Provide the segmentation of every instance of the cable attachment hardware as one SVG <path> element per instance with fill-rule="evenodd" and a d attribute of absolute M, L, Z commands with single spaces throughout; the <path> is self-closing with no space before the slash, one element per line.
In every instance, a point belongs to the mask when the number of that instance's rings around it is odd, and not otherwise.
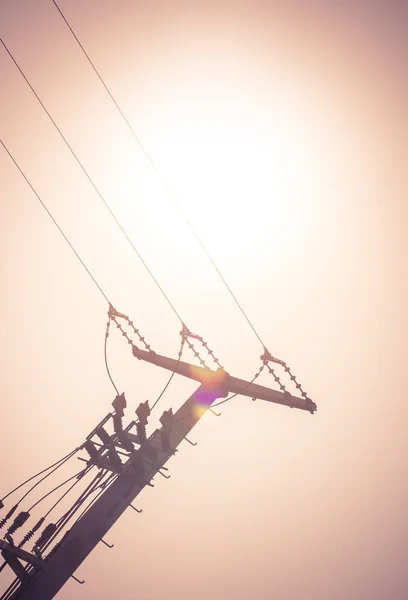
<path fill-rule="evenodd" d="M 15 518 L 12 524 L 7 531 L 7 536 L 12 536 L 17 530 L 18 529 L 23 526 L 30 516 L 30 513 L 25 511 L 21 511 Z"/>
<path fill-rule="evenodd" d="M 114 431 L 117 437 L 119 442 L 124 449 L 129 452 L 133 452 L 134 448 L 133 444 L 126 433 L 123 428 L 123 424 L 122 420 L 125 409 L 127 405 L 126 399 L 124 393 L 116 396 L 112 404 L 115 411 L 112 416 L 113 424 Z"/>
<path fill-rule="evenodd" d="M 272 362 L 282 366 L 285 372 L 289 377 L 301 394 L 304 399 L 307 400 L 312 414 L 316 410 L 316 406 L 308 396 L 306 392 L 302 387 L 288 365 L 283 361 L 272 356 L 265 346 L 264 348 L 264 353 L 261 357 L 263 364 L 267 367 L 269 371 L 273 376 L 275 380 L 278 384 L 280 388 L 284 393 L 289 394 L 285 386 L 281 383 L 280 379 L 276 374 L 274 370 L 270 367 L 269 362 Z"/>
<path fill-rule="evenodd" d="M 0 521 L 0 529 L 3 528 L 6 523 L 11 517 L 14 513 L 18 507 L 18 504 L 16 504 L 16 505 L 12 507 L 5 517 Z"/>
<path fill-rule="evenodd" d="M 108 315 L 108 319 L 106 329 L 105 337 L 106 339 L 109 337 L 109 333 L 111 322 L 115 318 L 113 317 L 118 317 L 127 319 L 127 316 L 122 313 L 118 312 L 113 306 L 113 305 L 109 303 Z"/>
<path fill-rule="evenodd" d="M 150 345 L 146 342 L 145 337 L 141 335 L 140 331 L 134 326 L 133 321 L 132 321 L 128 318 L 127 317 L 127 321 L 130 326 L 139 339 L 142 343 L 147 351 L 149 352 L 153 352 Z"/>
<path fill-rule="evenodd" d="M 304 399 L 309 400 L 311 400 L 310 399 L 305 391 L 297 380 L 296 378 L 287 365 L 285 365 L 284 368 L 285 371 L 289 376 L 291 380 L 299 391 Z"/>
<path fill-rule="evenodd" d="M 20 549 L 25 543 L 26 543 L 34 536 L 36 531 L 41 527 L 45 519 L 43 516 L 34 526 L 24 537 L 19 544 Z"/>
<path fill-rule="evenodd" d="M 47 560 L 49 560 L 61 547 L 66 540 L 69 534 L 70 534 L 70 530 L 67 530 L 59 542 L 56 543 L 49 553 L 47 557 Z"/>
<path fill-rule="evenodd" d="M 280 377 L 276 373 L 274 369 L 270 366 L 269 361 L 283 366 L 285 363 L 273 357 L 265 347 L 264 349 L 264 354 L 260 357 L 263 362 L 263 365 L 267 368 L 269 372 L 273 377 L 282 392 L 287 392 L 285 385 L 281 381 Z"/>
<path fill-rule="evenodd" d="M 191 332 L 187 326 L 182 322 L 182 328 L 180 332 L 183 342 L 184 340 L 192 351 L 194 355 L 200 362 L 203 367 L 207 366 L 205 362 L 200 355 L 188 338 L 196 339 L 206 350 L 208 354 L 212 359 L 214 363 L 219 367 L 217 368 L 223 369 L 224 367 L 220 364 L 219 360 L 211 349 L 206 341 L 200 336 Z"/>
<path fill-rule="evenodd" d="M 286 367 L 286 363 L 283 361 L 271 355 L 269 351 L 265 346 L 264 349 L 264 354 L 260 357 L 264 364 L 265 364 L 269 362 L 273 362 L 280 365 L 284 367 Z"/>
<path fill-rule="evenodd" d="M 116 326 L 121 332 L 123 337 L 125 337 L 125 338 L 129 344 L 133 346 L 133 342 L 126 331 L 125 331 L 121 325 L 116 319 L 113 315 L 112 320 L 116 325 Z"/>
<path fill-rule="evenodd" d="M 57 528 L 57 526 L 55 523 L 51 523 L 46 526 L 38 539 L 35 544 L 33 548 L 33 552 L 35 553 L 39 553 L 41 548 L 47 543 L 55 532 Z"/>
<path fill-rule="evenodd" d="M 125 395 L 124 393 L 121 394 L 116 396 L 112 403 L 112 405 L 115 411 L 115 413 L 121 417 L 123 417 L 124 413 L 124 409 L 126 408 L 127 404 L 126 400 Z"/>
<path fill-rule="evenodd" d="M 112 304 L 109 303 L 108 317 L 111 319 L 114 317 L 122 318 L 126 320 L 128 320 L 128 316 L 123 313 L 120 312 L 115 309 Z"/>
<path fill-rule="evenodd" d="M 115 319 L 120 318 L 127 322 L 128 324 L 139 339 L 139 340 L 148 352 L 153 352 L 150 345 L 146 341 L 145 337 L 141 334 L 139 329 L 135 327 L 133 321 L 126 315 L 117 311 L 111 304 L 108 313 L 109 319 L 113 321 L 122 334 L 127 340 L 129 344 L 133 345 L 133 343 L 126 331 L 122 328 L 121 324 Z"/>

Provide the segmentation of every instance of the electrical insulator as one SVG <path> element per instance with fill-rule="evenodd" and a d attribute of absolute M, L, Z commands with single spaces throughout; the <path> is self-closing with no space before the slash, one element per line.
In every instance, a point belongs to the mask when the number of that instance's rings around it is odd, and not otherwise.
<path fill-rule="evenodd" d="M 47 560 L 49 560 L 61 547 L 65 541 L 68 536 L 70 532 L 70 530 L 67 530 L 59 542 L 57 542 L 53 548 L 52 548 L 47 557 Z"/>
<path fill-rule="evenodd" d="M 169 430 L 170 430 L 174 419 L 174 417 L 172 409 L 171 408 L 168 410 L 163 412 L 162 416 L 160 417 L 160 421 L 164 429 Z"/>
<path fill-rule="evenodd" d="M 140 445 L 147 441 L 146 428 L 144 422 L 140 421 L 136 423 L 136 427 L 137 435 L 139 442 Z"/>
<path fill-rule="evenodd" d="M 42 533 L 35 544 L 34 548 L 35 547 L 38 549 L 45 545 L 48 542 L 51 537 L 55 532 L 57 527 L 55 523 L 50 523 L 50 524 L 46 526 Z"/>
<path fill-rule="evenodd" d="M 150 415 L 150 409 L 148 401 L 143 402 L 145 403 L 140 403 L 138 407 L 135 411 L 139 419 L 142 423 L 147 423 L 148 418 Z"/>
<path fill-rule="evenodd" d="M 23 511 L 18 514 L 14 520 L 13 524 L 10 526 L 7 532 L 8 535 L 13 535 L 17 529 L 19 529 L 27 521 L 30 516 L 30 512 L 28 512 Z"/>
<path fill-rule="evenodd" d="M 13 515 L 16 510 L 18 506 L 18 504 L 17 504 L 13 507 L 12 507 L 5 517 L 0 521 L 0 530 L 5 525 L 9 518 Z"/>
<path fill-rule="evenodd" d="M 91 459 L 96 460 L 98 459 L 98 452 L 94 444 L 89 440 L 87 440 L 84 445 L 84 449 L 87 451 L 90 456 Z"/>
<path fill-rule="evenodd" d="M 113 408 L 115 409 L 116 413 L 123 415 L 123 412 L 127 405 L 126 399 L 124 393 L 121 394 L 116 396 L 112 403 Z"/>
<path fill-rule="evenodd" d="M 43 516 L 30 531 L 26 534 L 22 540 L 19 545 L 19 547 L 21 547 L 26 543 L 33 537 L 35 533 L 42 525 L 45 519 Z"/>
<path fill-rule="evenodd" d="M 121 469 L 123 465 L 123 464 L 118 454 L 114 448 L 110 448 L 108 452 L 108 456 L 114 467 Z"/>
<path fill-rule="evenodd" d="M 96 430 L 96 434 L 100 439 L 104 445 L 110 445 L 111 443 L 111 437 L 103 427 L 101 427 Z"/>
<path fill-rule="evenodd" d="M 116 434 L 117 435 L 119 435 L 119 433 L 123 432 L 122 414 L 116 413 L 115 413 L 112 418 L 113 422 L 113 427 Z"/>

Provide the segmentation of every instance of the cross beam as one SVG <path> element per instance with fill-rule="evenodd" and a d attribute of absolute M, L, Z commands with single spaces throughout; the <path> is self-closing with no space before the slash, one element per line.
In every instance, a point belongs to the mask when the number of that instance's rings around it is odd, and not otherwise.
<path fill-rule="evenodd" d="M 202 367 L 163 356 L 151 351 L 150 352 L 140 349 L 133 345 L 132 350 L 135 357 L 139 359 L 153 364 L 199 382 L 203 385 L 210 388 L 217 388 L 223 391 L 222 396 L 226 397 L 230 393 L 243 395 L 248 397 L 255 398 L 307 411 L 313 413 L 317 408 L 316 404 L 308 398 L 300 398 L 292 395 L 288 392 L 281 392 L 231 376 L 223 369 L 212 370 L 207 367 Z"/>

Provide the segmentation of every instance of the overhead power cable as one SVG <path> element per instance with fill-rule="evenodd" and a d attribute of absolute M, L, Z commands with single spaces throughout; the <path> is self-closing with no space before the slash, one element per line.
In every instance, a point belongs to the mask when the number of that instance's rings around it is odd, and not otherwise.
<path fill-rule="evenodd" d="M 84 468 L 67 479 L 58 485 L 56 486 L 45 494 L 32 505 L 28 510 L 28 512 L 30 512 L 39 504 L 45 499 L 59 489 L 71 481 L 76 478 L 79 480 L 85 473 L 87 469 L 88 468 Z M 58 503 L 61 499 L 61 498 L 56 502 Z M 56 505 L 56 504 L 52 507 L 53 509 Z M 47 513 L 46 517 L 49 514 Z"/>
<path fill-rule="evenodd" d="M 119 228 L 158 288 L 177 317 L 182 322 L 183 322 L 178 312 L 166 293 L 136 247 L 105 199 L 104 197 L 83 165 L 79 158 L 55 121 L 21 68 L 19 64 L 1 37 L 0 41 L 25 81 L 30 88 L 62 139 L 68 148 L 95 191 L 103 203 L 108 212 Z"/>
<path fill-rule="evenodd" d="M 109 299 L 93 275 L 62 229 L 50 211 L 37 192 L 8 148 L 2 140 L 0 139 L 1 144 L 33 192 L 57 228 L 88 274 L 105 299 L 109 304 Z"/>
<path fill-rule="evenodd" d="M 78 449 L 75 449 L 65 456 L 43 470 L 34 475 L 20 484 L 8 493 L 2 498 L 2 502 L 19 489 L 34 479 L 45 473 L 49 471 L 58 465 L 61 466 L 64 462 L 70 458 L 76 453 Z M 40 481 L 42 481 L 52 473 L 49 474 Z M 29 491 L 35 488 L 33 487 Z"/>
<path fill-rule="evenodd" d="M 238 308 L 263 347 L 266 347 L 258 332 L 220 270 L 201 238 L 181 207 L 177 198 L 158 168 L 144 145 L 132 126 L 113 95 L 70 24 L 56 1 L 52 0 L 53 3 L 87 59 L 89 63 L 116 107 L 132 135 L 137 142 L 168 195 L 176 207 L 182 218 L 190 229 L 193 235 L 222 281 Z"/>
<path fill-rule="evenodd" d="M 173 378 L 176 373 L 177 368 L 181 360 L 182 355 L 184 347 L 184 343 L 185 341 L 183 337 L 182 339 L 181 344 L 176 365 L 175 368 L 168 379 L 164 387 L 150 409 L 150 412 L 152 412 L 166 391 L 171 383 Z"/>
<path fill-rule="evenodd" d="M 18 503 L 19 504 L 41 483 L 57 470 L 64 464 L 74 456 L 74 455 L 78 450 L 79 449 L 75 449 L 74 451 L 69 454 L 66 458 L 59 463 L 48 473 L 32 486 L 21 498 Z"/>
<path fill-rule="evenodd" d="M 104 358 L 106 370 L 109 378 L 115 390 L 117 395 L 119 395 L 119 392 L 117 387 L 112 377 L 109 366 L 107 354 L 107 345 L 111 320 L 109 315 L 106 329 L 104 345 Z"/>

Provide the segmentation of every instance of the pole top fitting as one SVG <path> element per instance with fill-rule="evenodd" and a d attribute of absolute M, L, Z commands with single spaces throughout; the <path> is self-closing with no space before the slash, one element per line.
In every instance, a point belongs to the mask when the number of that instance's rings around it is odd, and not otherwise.
<path fill-rule="evenodd" d="M 285 362 L 271 355 L 269 351 L 265 346 L 264 348 L 264 352 L 260 357 L 263 363 L 266 364 L 266 363 L 271 362 L 278 364 L 284 367 L 287 366 Z"/>

